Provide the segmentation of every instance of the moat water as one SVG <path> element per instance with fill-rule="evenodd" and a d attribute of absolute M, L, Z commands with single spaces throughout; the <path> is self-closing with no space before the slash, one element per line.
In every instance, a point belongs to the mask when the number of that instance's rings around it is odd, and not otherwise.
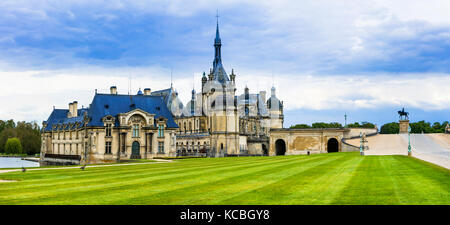
<path fill-rule="evenodd" d="M 0 168 L 11 168 L 30 167 L 38 167 L 40 166 L 39 162 L 35 162 L 31 161 L 23 160 L 19 157 L 0 157 Z"/>

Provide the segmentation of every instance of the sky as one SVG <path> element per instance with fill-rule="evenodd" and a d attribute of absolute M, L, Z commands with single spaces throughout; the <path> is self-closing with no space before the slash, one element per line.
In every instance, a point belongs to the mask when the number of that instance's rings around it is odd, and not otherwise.
<path fill-rule="evenodd" d="M 410 112 L 410 121 L 450 121 L 450 5 L 450 1 L 440 0 L 372 0 L 364 1 L 354 0 L 240 1 L 174 0 L 170 1 L 118 0 L 1 0 L 0 5 L 0 119 L 9 119 L 41 122 L 47 119 L 53 108 L 68 108 L 68 102 L 78 101 L 78 105 L 88 107 L 96 91 L 108 94 L 110 86 L 116 85 L 120 94 L 136 93 L 139 88 L 163 89 L 170 87 L 172 73 L 174 86 L 185 104 L 189 99 L 191 88 L 200 89 L 201 74 L 212 67 L 217 10 L 222 44 L 222 63 L 229 74 L 233 68 L 236 75 L 237 94 L 242 94 L 246 85 L 254 93 L 264 90 L 269 94 L 272 86 L 276 87 L 277 97 L 284 101 L 285 127 L 298 123 L 337 122 L 344 124 L 344 114 L 348 115 L 346 123 L 371 122 L 379 125 L 398 120 L 397 111 L 403 107 Z"/>

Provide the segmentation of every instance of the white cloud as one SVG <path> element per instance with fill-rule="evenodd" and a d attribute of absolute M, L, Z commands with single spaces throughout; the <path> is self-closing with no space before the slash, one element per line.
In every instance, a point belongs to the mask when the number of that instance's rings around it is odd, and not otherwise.
<path fill-rule="evenodd" d="M 391 63 L 402 57 L 411 57 L 423 62 L 419 51 L 438 52 L 442 46 L 449 45 L 450 32 L 446 30 L 450 22 L 450 1 L 386 0 L 362 1 L 358 0 L 260 1 L 209 1 L 205 0 L 191 1 L 150 1 L 128 0 L 121 1 L 89 0 L 47 1 L 6 0 L 0 3 L 0 30 L 4 34 L 0 42 L 6 46 L 15 46 L 17 36 L 39 39 L 48 35 L 57 40 L 73 40 L 84 35 L 97 40 L 115 40 L 113 35 L 94 32 L 80 20 L 80 12 L 89 12 L 97 22 L 105 23 L 101 28 L 114 23 L 123 13 L 138 17 L 144 14 L 158 14 L 184 18 L 206 14 L 205 18 L 212 16 L 217 8 L 228 21 L 221 23 L 224 65 L 229 73 L 233 67 L 237 73 L 238 92 L 242 93 L 246 83 L 252 92 L 265 89 L 269 95 L 273 77 L 267 67 L 275 72 L 277 91 L 280 98 L 285 101 L 286 109 L 318 109 L 360 108 L 367 109 L 389 105 L 405 105 L 429 110 L 450 108 L 450 93 L 443 87 L 450 87 L 449 74 L 418 74 L 387 75 L 380 74 L 360 75 L 306 75 L 324 71 L 332 72 L 339 66 L 363 66 L 368 62 L 382 62 Z M 128 77 L 133 75 L 132 88 L 134 94 L 139 87 L 157 89 L 167 88 L 170 84 L 170 71 L 158 61 L 152 63 L 161 67 L 119 67 L 114 63 L 127 61 L 122 58 L 116 61 L 110 60 L 109 68 L 87 66 L 94 62 L 74 56 L 76 52 L 88 52 L 87 46 L 60 46 L 56 49 L 38 48 L 31 46 L 20 46 L 3 52 L 0 62 L 0 119 L 42 120 L 47 118 L 54 104 L 58 108 L 65 107 L 69 101 L 77 100 L 85 107 L 89 104 L 96 88 L 101 92 L 108 92 L 109 86 L 116 85 L 121 93 L 128 92 Z M 71 69 L 57 70 L 45 69 L 14 68 L 7 63 L 6 59 L 16 59 L 20 62 L 28 62 L 40 57 L 39 65 L 44 68 L 48 65 L 60 65 L 62 60 L 71 62 Z M 189 99 L 192 85 L 191 68 L 183 67 L 186 74 L 179 74 L 173 82 L 185 104 Z M 200 51 L 194 51 L 199 46 L 184 43 L 183 49 L 189 49 L 189 55 L 181 59 L 185 64 L 205 65 L 195 71 L 202 71 L 210 66 L 210 62 L 192 62 Z M 190 40 L 206 36 L 202 27 L 183 32 L 191 32 Z M 448 68 L 448 55 L 437 55 L 435 59 L 442 59 L 440 66 Z M 201 75 L 197 73 L 195 86 L 199 89 Z M 233 14 L 235 9 L 246 10 L 246 14 Z M 82 22 L 78 24 L 64 23 L 64 19 Z M 139 56 L 139 60 L 149 60 Z M 280 76 L 281 71 L 288 73 Z"/>
<path fill-rule="evenodd" d="M 273 80 L 271 75 L 264 72 L 250 71 L 245 71 L 237 74 L 237 94 L 242 94 L 246 84 L 252 93 L 263 90 L 267 93 L 266 99 L 270 96 L 270 89 L 274 81 L 277 88 L 277 96 L 284 101 L 286 110 L 305 109 L 321 110 L 330 109 L 369 109 L 386 106 L 404 106 L 432 110 L 450 109 L 450 92 L 443 87 L 450 87 L 450 76 L 439 74 L 406 74 L 397 76 L 387 75 L 355 75 L 351 76 L 339 75 L 312 75 L 294 74 L 278 76 Z M 109 86 L 116 85 L 119 93 L 128 94 L 129 78 L 121 74 L 141 74 L 131 77 L 131 93 L 135 94 L 139 88 L 149 87 L 153 90 L 168 88 L 170 84 L 170 77 L 167 72 L 158 68 L 113 68 L 105 69 L 97 68 L 92 70 L 50 71 L 0 71 L 0 77 L 2 81 L 0 85 L 0 101 L 3 105 L 0 109 L 0 119 L 31 120 L 43 121 L 49 116 L 53 105 L 57 108 L 67 108 L 67 104 L 75 100 L 86 107 L 90 104 L 96 88 L 99 93 L 109 93 Z M 190 99 L 190 92 L 194 80 L 197 93 L 200 89 L 200 82 L 201 74 L 199 73 L 192 77 L 174 79 L 174 86 L 178 91 L 184 104 Z"/>

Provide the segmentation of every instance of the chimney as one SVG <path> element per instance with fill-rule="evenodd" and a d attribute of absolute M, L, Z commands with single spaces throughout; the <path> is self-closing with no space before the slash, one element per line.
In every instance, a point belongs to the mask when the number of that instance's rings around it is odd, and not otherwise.
<path fill-rule="evenodd" d="M 144 91 L 144 95 L 150 95 L 151 93 L 151 89 L 149 88 L 145 88 Z"/>
<path fill-rule="evenodd" d="M 73 114 L 73 103 L 69 103 L 69 111 L 67 115 L 68 118 L 71 118 Z"/>
<path fill-rule="evenodd" d="M 110 93 L 114 95 L 117 95 L 117 90 L 116 86 L 111 86 L 110 89 Z"/>
<path fill-rule="evenodd" d="M 77 117 L 78 116 L 77 109 L 77 101 L 74 101 L 72 104 L 72 117 Z"/>

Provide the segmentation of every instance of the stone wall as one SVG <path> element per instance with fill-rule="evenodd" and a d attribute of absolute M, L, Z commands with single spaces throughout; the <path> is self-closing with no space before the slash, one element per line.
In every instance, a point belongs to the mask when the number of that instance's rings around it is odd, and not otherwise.
<path fill-rule="evenodd" d="M 350 131 L 349 129 L 332 128 L 328 129 L 313 129 L 275 129 L 271 130 L 270 135 L 270 146 L 269 155 L 277 155 L 277 145 L 276 143 L 279 139 L 280 146 L 283 141 L 286 149 L 285 155 L 295 155 L 311 153 L 326 153 L 333 150 L 340 152 L 345 151 L 352 151 L 352 149 L 346 148 L 342 148 L 342 139 L 347 136 Z M 332 149 L 328 148 L 336 143 L 337 147 Z"/>

